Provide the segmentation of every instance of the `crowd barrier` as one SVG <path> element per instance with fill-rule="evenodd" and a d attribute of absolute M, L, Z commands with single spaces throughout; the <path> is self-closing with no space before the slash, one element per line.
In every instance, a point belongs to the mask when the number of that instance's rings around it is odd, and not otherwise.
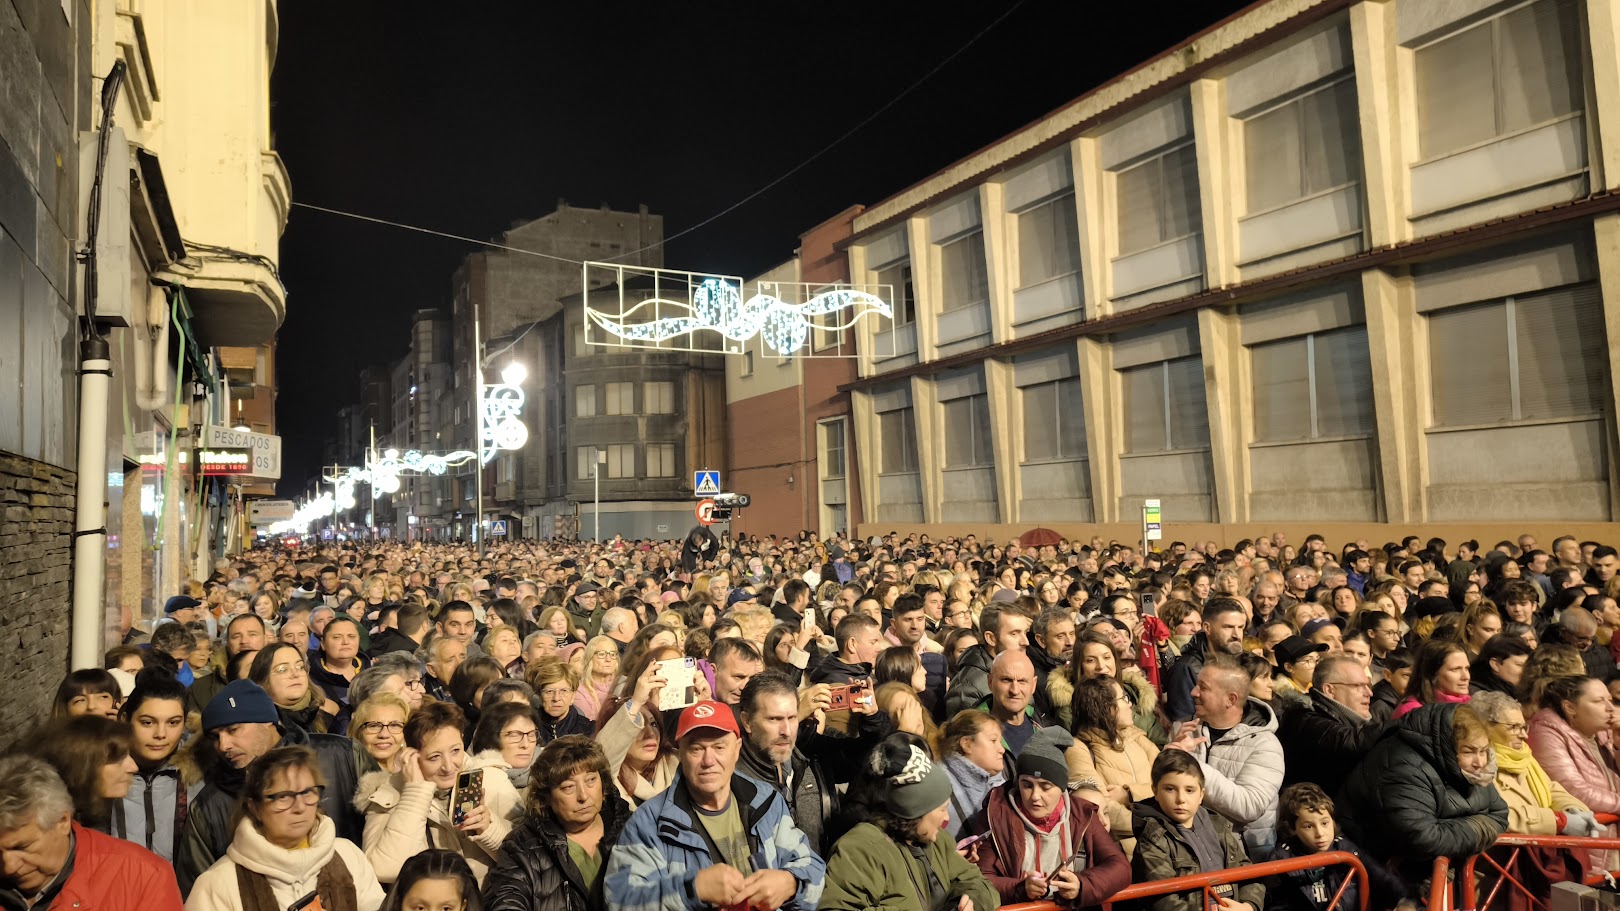
<path fill-rule="evenodd" d="M 1366 869 L 1358 858 L 1347 852 L 1324 852 L 1324 853 L 1242 866 L 1224 870 L 1131 885 L 1111 896 L 1102 903 L 1103 911 L 1113 911 L 1116 904 L 1169 894 L 1197 891 L 1203 894 L 1203 908 L 1211 907 L 1213 887 L 1248 882 L 1291 872 L 1321 867 L 1344 866 L 1349 868 L 1351 875 L 1346 878 L 1323 911 L 1368 911 L 1369 885 Z M 1047 901 L 1002 905 L 1002 911 L 1058 911 L 1060 905 Z M 1358 907 L 1354 909 L 1340 908 L 1339 903 L 1351 881 L 1358 885 Z"/>
<path fill-rule="evenodd" d="M 1530 906 L 1541 911 L 1550 911 L 1550 905 L 1525 887 L 1519 878 L 1518 863 L 1525 847 L 1543 847 L 1598 851 L 1620 850 L 1620 837 L 1583 837 L 1506 834 L 1498 838 L 1496 846 L 1513 849 L 1504 863 L 1489 854 L 1472 855 L 1464 861 L 1458 877 L 1459 904 L 1462 909 L 1490 908 L 1503 887 L 1508 886 L 1521 895 Z M 1475 875 L 1476 865 L 1481 858 L 1498 876 L 1482 903 L 1477 902 Z"/>

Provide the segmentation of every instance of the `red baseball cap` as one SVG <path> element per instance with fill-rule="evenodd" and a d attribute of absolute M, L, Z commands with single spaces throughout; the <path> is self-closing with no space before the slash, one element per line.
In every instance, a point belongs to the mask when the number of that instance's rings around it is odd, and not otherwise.
<path fill-rule="evenodd" d="M 711 700 L 697 703 L 683 710 L 679 718 L 675 739 L 680 741 L 693 731 L 701 729 L 711 729 L 741 736 L 731 706 Z"/>

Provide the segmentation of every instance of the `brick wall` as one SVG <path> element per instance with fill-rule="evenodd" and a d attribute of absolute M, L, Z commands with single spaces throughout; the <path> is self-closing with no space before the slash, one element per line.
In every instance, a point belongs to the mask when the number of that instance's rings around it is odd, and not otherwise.
<path fill-rule="evenodd" d="M 0 451 L 0 667 L 5 668 L 6 698 L 0 700 L 0 745 L 43 718 L 67 668 L 69 647 L 71 554 L 76 477 L 72 471 Z"/>

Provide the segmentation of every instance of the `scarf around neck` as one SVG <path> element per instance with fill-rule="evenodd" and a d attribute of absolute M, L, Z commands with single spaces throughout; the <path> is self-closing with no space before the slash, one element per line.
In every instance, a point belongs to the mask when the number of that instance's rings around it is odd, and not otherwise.
<path fill-rule="evenodd" d="M 1537 805 L 1544 808 L 1552 809 L 1552 784 L 1550 778 L 1540 764 L 1533 756 L 1528 746 L 1516 750 L 1504 744 L 1498 743 L 1493 744 L 1499 772 L 1522 777 Z"/>
<path fill-rule="evenodd" d="M 1022 861 L 1022 873 L 1039 872 L 1049 878 L 1061 868 L 1068 857 L 1071 840 L 1071 817 L 1067 795 L 1049 818 L 1039 821 L 1032 820 L 1024 811 L 1015 795 L 1008 795 L 1015 813 L 1024 828 L 1025 840 Z"/>

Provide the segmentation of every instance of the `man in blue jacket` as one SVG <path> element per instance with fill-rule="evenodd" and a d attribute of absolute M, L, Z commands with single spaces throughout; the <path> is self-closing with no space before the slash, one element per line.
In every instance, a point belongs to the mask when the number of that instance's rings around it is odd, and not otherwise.
<path fill-rule="evenodd" d="M 783 797 L 770 785 L 735 772 L 742 740 L 731 707 L 709 700 L 684 709 L 676 729 L 676 747 L 680 770 L 670 787 L 641 806 L 627 823 L 609 861 L 604 884 L 608 906 L 625 911 L 688 911 L 741 905 L 759 910 L 813 911 L 822 892 L 826 866 L 794 823 Z"/>

